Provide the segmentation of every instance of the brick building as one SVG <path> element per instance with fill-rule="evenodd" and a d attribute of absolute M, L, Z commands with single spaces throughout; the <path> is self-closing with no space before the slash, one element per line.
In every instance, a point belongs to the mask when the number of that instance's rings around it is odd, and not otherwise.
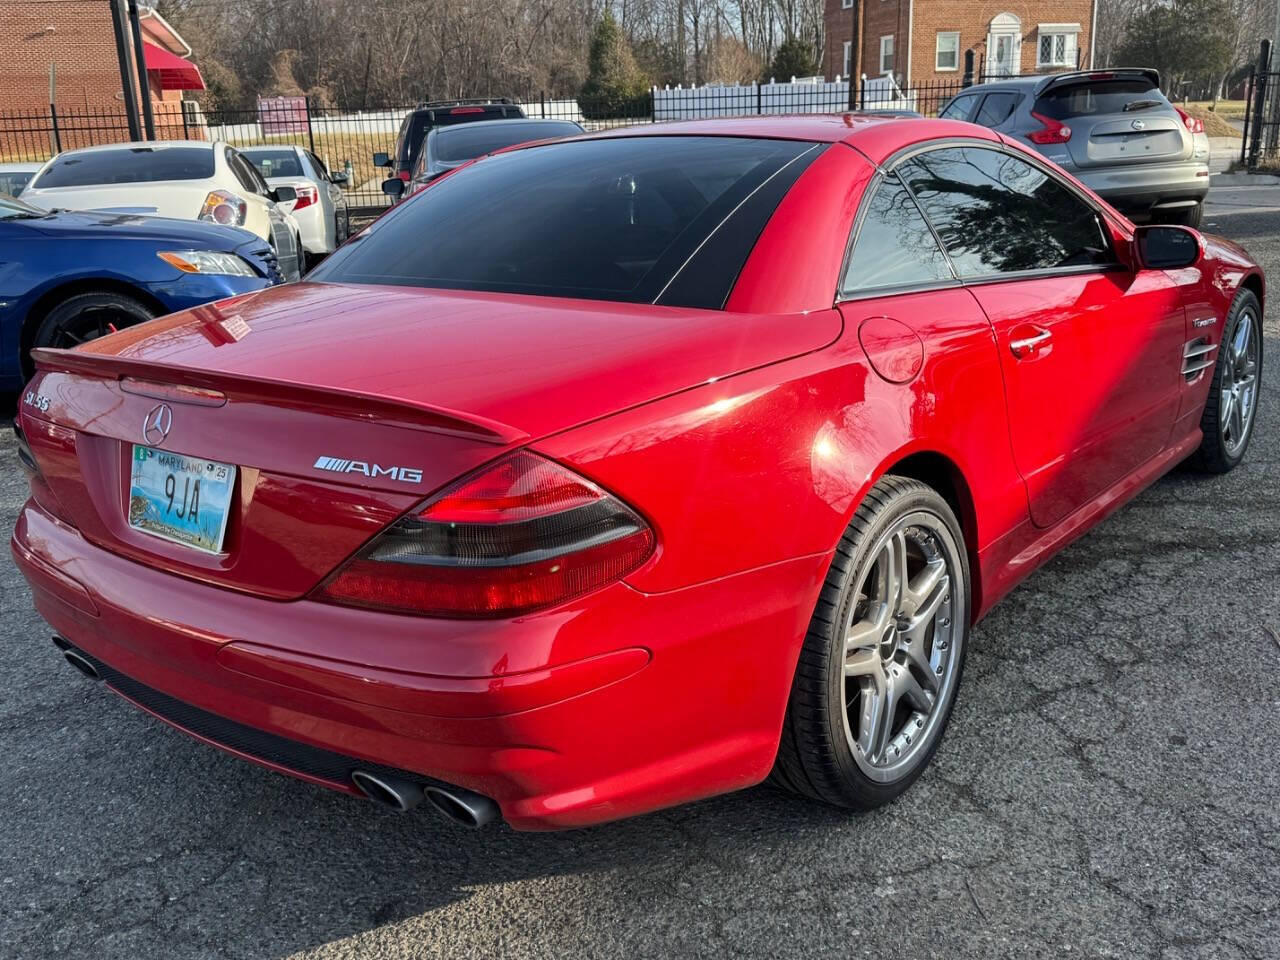
<path fill-rule="evenodd" d="M 49 109 L 52 76 L 52 96 L 59 113 L 123 115 L 125 108 L 110 8 L 105 0 L 61 0 L 55 3 L 24 3 L 20 0 L 0 6 L 0 33 L 6 48 L 0 60 L 0 113 L 45 113 Z M 189 61 L 192 51 L 173 27 L 151 8 L 141 7 L 139 18 L 155 120 L 180 115 L 180 103 L 187 91 L 205 89 L 197 67 Z"/>
<path fill-rule="evenodd" d="M 964 52 L 971 48 L 986 75 L 1015 75 L 1090 67 L 1096 0 L 862 0 L 863 15 L 862 73 L 871 78 L 891 74 L 903 90 L 922 84 L 959 81 L 964 70 Z M 825 21 L 826 39 L 824 73 L 829 77 L 847 77 L 852 69 L 851 47 L 853 0 L 826 0 Z"/>

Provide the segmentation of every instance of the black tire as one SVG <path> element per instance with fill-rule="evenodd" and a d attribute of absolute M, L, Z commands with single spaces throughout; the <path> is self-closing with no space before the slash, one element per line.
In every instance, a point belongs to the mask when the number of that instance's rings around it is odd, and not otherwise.
<path fill-rule="evenodd" d="M 1198 229 L 1202 224 L 1204 204 L 1201 200 L 1192 206 L 1172 209 L 1167 211 L 1157 211 L 1152 218 L 1152 223 L 1160 223 L 1185 226 Z"/>
<path fill-rule="evenodd" d="M 809 627 L 795 673 L 773 777 L 778 784 L 808 798 L 851 809 L 872 809 L 895 799 L 917 779 L 936 750 L 948 722 L 962 674 L 971 614 L 971 583 L 963 533 L 948 503 L 932 487 L 912 479 L 887 475 L 871 489 L 838 546 Z M 932 710 L 939 711 L 919 736 L 911 766 L 889 781 L 869 778 L 854 755 L 854 735 L 846 719 L 848 681 L 845 674 L 846 632 L 865 598 L 859 596 L 862 578 L 884 538 L 908 518 L 935 518 L 939 547 L 945 547 L 955 579 L 950 582 L 949 610 L 952 625 L 942 646 L 954 645 L 948 668 L 949 682 L 938 691 Z M 931 632 L 950 621 L 940 618 L 929 629 L 935 643 L 939 635 Z M 912 720 L 903 722 L 904 733 Z"/>
<path fill-rule="evenodd" d="M 1256 295 L 1248 289 L 1242 289 L 1236 296 L 1228 312 L 1212 380 L 1201 419 L 1203 436 L 1200 446 L 1187 461 L 1187 466 L 1202 473 L 1225 473 L 1237 466 L 1245 457 L 1257 419 L 1256 406 L 1261 396 L 1261 380 L 1265 339 L 1262 334 L 1262 310 Z M 1224 428 L 1223 380 L 1232 375 L 1232 366 L 1235 360 L 1231 347 L 1239 334 L 1242 317 L 1249 317 L 1256 343 L 1256 378 L 1251 404 L 1240 442 L 1235 442 Z"/>
<path fill-rule="evenodd" d="M 151 307 L 137 299 L 111 290 L 76 294 L 56 304 L 47 311 L 36 327 L 31 343 L 32 347 L 73 347 L 111 332 L 152 319 L 157 314 Z"/>

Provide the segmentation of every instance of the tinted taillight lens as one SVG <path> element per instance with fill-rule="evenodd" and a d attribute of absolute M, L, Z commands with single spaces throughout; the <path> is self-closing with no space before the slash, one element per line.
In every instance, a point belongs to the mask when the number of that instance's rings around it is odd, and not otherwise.
<path fill-rule="evenodd" d="M 653 551 L 654 534 L 642 518 L 617 499 L 566 468 L 527 451 L 518 451 L 453 484 L 392 525 L 316 590 L 316 600 L 397 612 L 453 618 L 498 618 L 549 607 L 610 584 L 639 567 Z"/>
<path fill-rule="evenodd" d="M 1032 111 L 1032 116 L 1040 122 L 1043 126 L 1041 130 L 1034 131 L 1028 134 L 1028 138 L 1034 143 L 1042 145 L 1067 143 L 1071 137 L 1071 129 L 1059 121 L 1036 112 Z"/>

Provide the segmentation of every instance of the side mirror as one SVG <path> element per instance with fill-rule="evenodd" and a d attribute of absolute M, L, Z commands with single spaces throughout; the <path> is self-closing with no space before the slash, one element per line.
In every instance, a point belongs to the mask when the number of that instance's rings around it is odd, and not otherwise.
<path fill-rule="evenodd" d="M 1188 227 L 1165 225 L 1145 225 L 1137 227 L 1134 240 L 1137 250 L 1137 258 L 1141 266 L 1150 269 L 1178 269 L 1195 265 L 1201 259 L 1202 249 L 1200 235 Z"/>
<path fill-rule="evenodd" d="M 277 203 L 280 204 L 296 201 L 297 197 L 296 188 L 288 186 L 279 186 L 270 191 L 271 198 Z"/>
<path fill-rule="evenodd" d="M 377 167 L 389 167 L 392 165 L 388 154 L 384 152 L 378 152 L 373 154 L 373 165 Z"/>
<path fill-rule="evenodd" d="M 331 174 L 330 179 L 332 183 L 340 185 L 348 183 L 350 178 L 345 171 L 341 171 Z"/>
<path fill-rule="evenodd" d="M 381 187 L 383 193 L 393 198 L 400 198 L 405 191 L 406 183 L 402 180 L 398 178 L 390 178 L 383 181 Z"/>

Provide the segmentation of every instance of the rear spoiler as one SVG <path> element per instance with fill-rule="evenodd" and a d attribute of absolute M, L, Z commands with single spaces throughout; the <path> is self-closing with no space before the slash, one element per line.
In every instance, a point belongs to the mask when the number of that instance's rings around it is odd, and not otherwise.
<path fill-rule="evenodd" d="M 1160 88 L 1160 74 L 1156 68 L 1116 68 L 1102 70 L 1080 71 L 1050 75 L 1034 90 L 1037 97 L 1053 88 L 1091 80 L 1114 79 L 1146 79 L 1156 88 Z"/>
<path fill-rule="evenodd" d="M 437 406 L 334 387 L 318 387 L 297 382 L 236 374 L 48 347 L 34 349 L 31 354 L 38 372 L 70 374 L 117 381 L 132 379 L 142 383 L 131 386 L 130 392 L 146 394 L 145 384 L 188 386 L 241 399 L 311 410 L 346 419 L 383 422 L 414 429 L 462 437 L 503 447 L 529 439 L 524 432 L 490 419 Z M 184 402 L 165 393 L 162 397 L 176 403 Z"/>

